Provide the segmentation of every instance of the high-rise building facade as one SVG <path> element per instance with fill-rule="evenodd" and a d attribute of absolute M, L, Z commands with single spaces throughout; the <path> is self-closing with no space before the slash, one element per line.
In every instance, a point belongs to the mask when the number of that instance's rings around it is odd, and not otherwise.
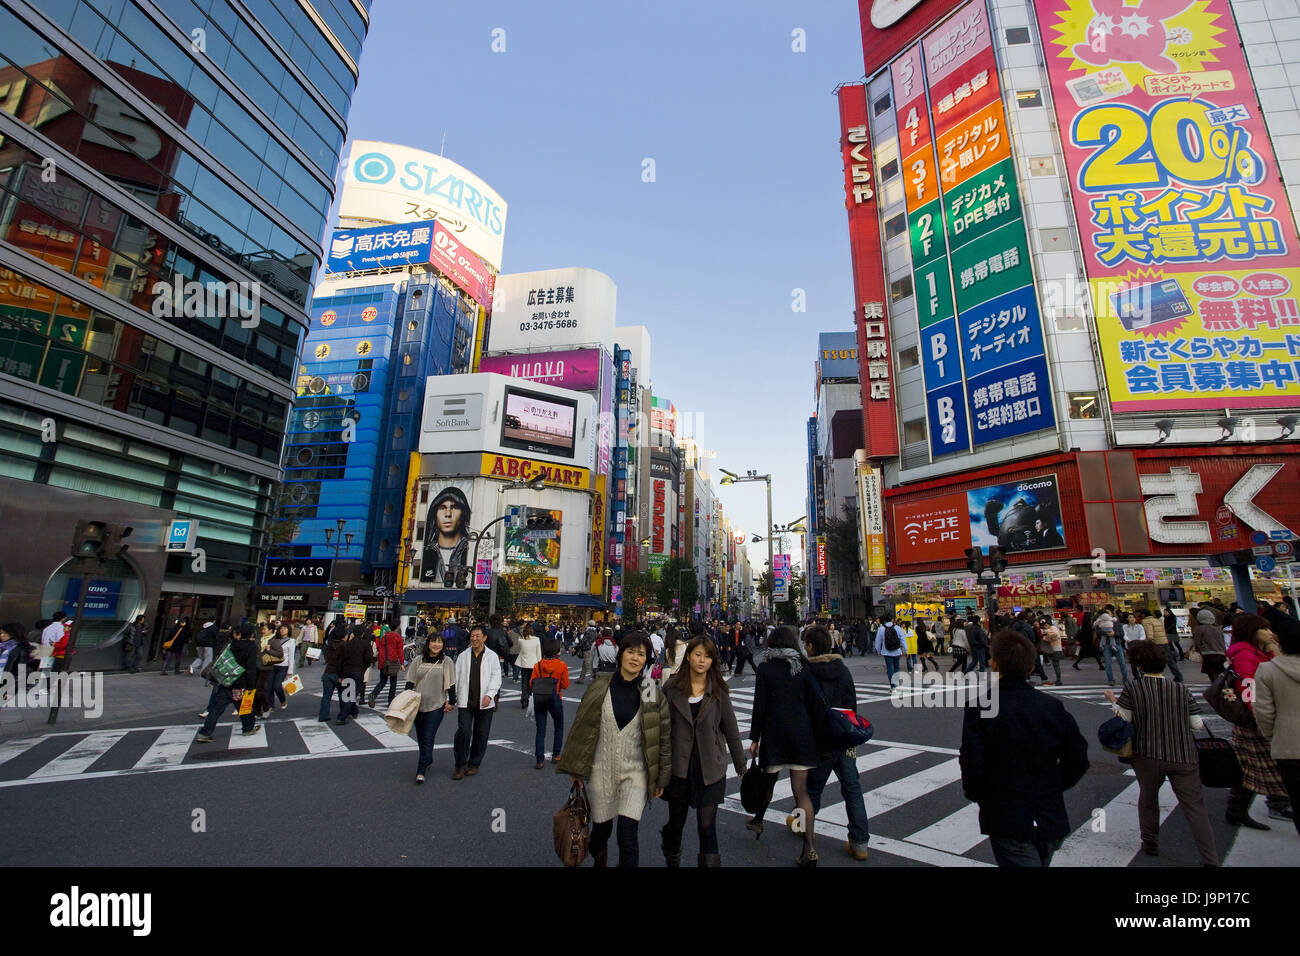
<path fill-rule="evenodd" d="M 183 615 L 240 616 L 256 577 L 307 318 L 306 312 L 369 17 L 367 0 L 307 0 L 289 5 L 260 0 L 90 0 L 32 3 L 6 0 L 0 9 L 0 368 L 0 515 L 23 548 L 3 563 L 3 598 L 17 619 L 31 620 L 74 609 L 75 594 L 66 564 L 77 520 L 100 520 L 133 527 L 128 554 L 94 576 L 78 648 L 108 654 L 125 621 L 142 612 L 151 621 Z M 196 552 L 167 554 L 164 538 L 176 518 L 197 522 Z"/>
<path fill-rule="evenodd" d="M 877 27 L 872 0 L 859 0 L 866 82 L 839 88 L 845 197 L 849 213 L 864 424 L 860 480 L 883 485 L 882 505 L 862 509 L 864 540 L 887 534 L 887 592 L 982 602 L 983 590 L 967 578 L 965 549 L 1001 547 L 1011 563 L 998 592 L 1004 603 L 1050 605 L 1082 594 L 1146 606 L 1218 597 L 1252 606 L 1256 595 L 1276 598 L 1288 542 L 1275 554 L 1251 555 L 1249 544 L 1292 537 L 1300 523 L 1293 489 L 1300 474 L 1293 436 L 1300 399 L 1299 241 L 1294 208 L 1300 176 L 1292 77 L 1300 66 L 1300 20 L 1292 3 L 1101 0 L 920 0 Z"/>

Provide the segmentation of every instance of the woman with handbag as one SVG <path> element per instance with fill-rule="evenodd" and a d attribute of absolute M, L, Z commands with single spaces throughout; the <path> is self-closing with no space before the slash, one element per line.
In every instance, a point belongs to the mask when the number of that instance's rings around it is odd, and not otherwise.
<path fill-rule="evenodd" d="M 608 843 L 616 825 L 620 867 L 634 867 L 639 864 L 638 823 L 648 801 L 661 795 L 672 773 L 668 702 L 655 684 L 642 674 L 654 650 L 646 632 L 632 630 L 618 644 L 615 672 L 596 674 L 583 697 L 556 771 L 585 782 L 590 799 L 593 826 L 589 847 L 595 867 L 607 866 Z"/>
<path fill-rule="evenodd" d="M 758 756 L 760 765 L 767 775 L 788 770 L 796 803 L 803 816 L 804 848 L 797 862 L 804 867 L 817 866 L 818 855 L 813 843 L 815 814 L 808 788 L 808 774 L 822 762 L 812 723 L 821 706 L 810 680 L 810 673 L 800 652 L 798 632 L 791 626 L 776 627 L 767 640 L 764 661 L 756 667 L 756 682 L 750 732 L 750 754 Z M 766 807 L 762 805 L 745 826 L 761 838 Z"/>
<path fill-rule="evenodd" d="M 1112 689 L 1104 692 L 1116 715 L 1133 725 L 1132 765 L 1139 784 L 1138 812 L 1142 851 L 1150 856 L 1157 856 L 1160 824 L 1159 791 L 1168 778 L 1197 846 L 1201 864 L 1205 866 L 1219 866 L 1219 859 L 1199 773 L 1199 760 L 1193 733 L 1204 725 L 1190 691 L 1181 683 L 1164 680 L 1166 661 L 1164 650 L 1150 641 L 1142 640 L 1131 643 L 1126 652 L 1135 672 L 1135 680 L 1126 682 L 1118 699 Z"/>
<path fill-rule="evenodd" d="M 950 621 L 949 629 L 950 649 L 953 662 L 947 673 L 952 673 L 959 670 L 965 673 L 969 651 L 969 644 L 963 622 L 961 618 L 954 616 Z"/>
<path fill-rule="evenodd" d="M 520 673 L 520 689 L 521 693 L 520 704 L 521 709 L 527 709 L 530 700 L 531 690 L 530 682 L 533 670 L 542 658 L 541 649 L 541 641 L 532 630 L 526 628 L 521 631 L 521 635 L 518 644 L 518 655 L 516 659 L 516 663 Z"/>
<path fill-rule="evenodd" d="M 1280 652 L 1270 661 L 1260 665 L 1255 676 L 1254 712 L 1261 735 L 1270 741 L 1270 754 L 1277 764 L 1292 805 L 1293 821 L 1300 835 L 1300 820 L 1294 816 L 1294 807 L 1300 800 L 1300 627 L 1291 618 L 1277 620 Z"/>
<path fill-rule="evenodd" d="M 1278 764 L 1271 755 L 1269 743 L 1256 726 L 1233 725 L 1233 744 L 1243 771 L 1243 785 L 1230 790 L 1227 808 L 1228 823 L 1253 829 L 1266 830 L 1271 828 L 1248 814 L 1256 793 L 1264 793 L 1270 819 L 1293 820 L 1293 811 Z M 1241 699 L 1252 712 L 1251 695 L 1243 692 L 1254 683 L 1258 668 L 1273 658 L 1278 650 L 1277 638 L 1264 618 L 1256 614 L 1240 613 L 1231 622 L 1231 643 L 1227 649 L 1227 657 L 1231 667 L 1241 680 Z"/>
<path fill-rule="evenodd" d="M 404 645 L 401 635 L 395 630 L 387 630 L 377 641 L 377 665 L 379 672 L 379 676 L 368 701 L 368 706 L 373 709 L 385 682 L 388 683 L 389 698 L 388 703 L 391 707 L 396 691 L 397 676 L 402 673 L 404 658 Z"/>
<path fill-rule="evenodd" d="M 1077 634 L 1077 648 L 1076 659 L 1073 666 L 1077 671 L 1081 662 L 1086 659 L 1095 659 L 1100 670 L 1104 669 L 1103 659 L 1098 644 L 1093 622 L 1093 616 L 1091 612 L 1084 612 L 1081 617 Z"/>
<path fill-rule="evenodd" d="M 542 658 L 533 668 L 529 682 L 534 701 L 534 714 L 536 725 L 535 747 L 536 769 L 543 769 L 545 765 L 544 747 L 548 714 L 553 720 L 554 729 L 552 761 L 558 763 L 562 752 L 564 717 L 562 692 L 570 686 L 568 666 L 559 658 L 563 644 L 559 639 L 551 638 L 542 643 Z"/>
<path fill-rule="evenodd" d="M 936 674 L 939 669 L 938 664 L 933 659 L 934 650 L 929 633 L 923 620 L 918 620 L 916 624 L 917 650 L 920 661 L 920 667 L 923 673 L 927 663 L 934 668 Z"/>
<path fill-rule="evenodd" d="M 292 635 L 289 625 L 282 625 L 279 629 L 279 636 L 281 643 L 282 660 L 273 667 L 268 704 L 273 709 L 278 699 L 280 709 L 287 709 L 287 695 L 284 689 L 284 684 L 295 663 L 295 648 L 297 641 Z"/>
<path fill-rule="evenodd" d="M 271 711 L 270 689 L 275 666 L 283 661 L 282 640 L 271 623 L 266 622 L 261 625 L 260 643 L 254 698 L 254 714 L 259 719 L 264 719 Z"/>
<path fill-rule="evenodd" d="M 1060 663 L 1064 658 L 1063 645 L 1064 637 L 1060 630 L 1049 617 L 1044 616 L 1039 619 L 1039 625 L 1042 635 L 1039 648 L 1042 654 L 1051 664 L 1054 671 L 1055 680 L 1044 683 L 1057 686 L 1062 685 Z"/>
<path fill-rule="evenodd" d="M 436 735 L 444 716 L 455 708 L 455 661 L 444 653 L 444 641 L 439 631 L 431 631 L 426 634 L 423 648 L 406 668 L 404 690 L 416 690 L 420 695 L 419 711 L 414 721 L 418 745 L 416 784 L 424 784 L 426 773 L 431 765 Z"/>
<path fill-rule="evenodd" d="M 691 809 L 695 808 L 699 845 L 698 866 L 715 868 L 721 865 L 716 830 L 717 808 L 724 802 L 726 787 L 726 755 L 728 750 L 738 774 L 745 773 L 745 754 L 727 684 L 722 676 L 717 646 L 705 635 L 695 636 L 683 649 L 686 666 L 675 671 L 662 687 L 669 706 L 671 725 L 672 776 L 663 794 L 669 805 L 669 822 L 661 831 L 662 847 L 667 867 L 679 866 L 683 833 Z M 669 628 L 670 640 L 676 629 Z"/>

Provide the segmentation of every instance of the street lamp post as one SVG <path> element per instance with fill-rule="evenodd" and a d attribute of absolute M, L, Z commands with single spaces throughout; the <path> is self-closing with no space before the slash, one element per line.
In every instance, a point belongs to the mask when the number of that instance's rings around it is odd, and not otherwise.
<path fill-rule="evenodd" d="M 339 517 L 336 522 L 336 529 L 325 528 L 325 533 L 327 548 L 333 542 L 335 553 L 335 558 L 331 568 L 331 580 L 328 587 L 331 593 L 331 601 L 333 601 L 333 589 L 338 582 L 337 577 L 337 567 L 339 560 L 340 549 L 343 544 L 344 531 L 347 521 Z M 348 532 L 347 541 L 349 548 L 354 535 Z M 277 606 L 277 619 L 281 612 L 281 607 Z"/>
<path fill-rule="evenodd" d="M 758 481 L 766 481 L 767 527 L 767 545 L 768 559 L 767 566 L 769 572 L 774 572 L 773 563 L 773 552 L 771 539 L 772 531 L 772 517 L 771 474 L 759 474 L 753 470 L 748 470 L 744 476 L 739 476 L 725 469 L 718 468 L 724 476 L 719 483 L 724 486 L 736 483 Z M 770 612 L 772 603 L 769 595 L 768 601 Z"/>

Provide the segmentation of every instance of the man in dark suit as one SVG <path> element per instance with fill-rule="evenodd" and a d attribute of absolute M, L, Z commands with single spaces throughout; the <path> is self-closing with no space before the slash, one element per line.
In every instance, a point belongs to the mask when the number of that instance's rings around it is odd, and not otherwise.
<path fill-rule="evenodd" d="M 991 641 L 992 666 L 1001 678 L 994 686 L 997 706 L 986 710 L 972 705 L 965 712 L 960 761 L 965 796 L 980 805 L 980 832 L 988 835 L 998 866 L 1046 867 L 1071 831 L 1062 794 L 1080 780 L 1089 767 L 1087 742 L 1059 699 L 1036 690 L 1027 680 L 1038 655 L 1033 643 L 1009 628 L 996 633 Z"/>

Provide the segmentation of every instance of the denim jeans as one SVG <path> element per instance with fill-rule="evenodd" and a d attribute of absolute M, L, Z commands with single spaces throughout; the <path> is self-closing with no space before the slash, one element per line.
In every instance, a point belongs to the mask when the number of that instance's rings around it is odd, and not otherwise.
<path fill-rule="evenodd" d="M 381 672 L 380 678 L 375 685 L 371 694 L 370 699 L 372 706 L 377 700 L 386 682 L 388 685 L 388 702 L 390 707 L 396 694 L 397 675 L 386 676 Z"/>
<path fill-rule="evenodd" d="M 211 736 L 225 709 L 235 703 L 231 688 L 217 687 L 212 697 L 213 703 L 209 705 L 208 715 L 200 731 L 202 736 Z M 255 725 L 255 717 L 251 712 L 240 717 L 243 732 L 251 731 Z M 245 690 L 244 694 L 252 694 L 253 690 Z"/>
<path fill-rule="evenodd" d="M 1183 677 L 1177 665 L 1172 643 L 1166 646 L 1167 666 L 1173 675 L 1175 682 L 1183 682 Z"/>
<path fill-rule="evenodd" d="M 137 670 L 135 663 L 136 651 L 133 645 L 130 650 L 126 650 L 126 643 L 123 641 L 121 655 L 122 665 L 123 669 L 133 673 Z"/>
<path fill-rule="evenodd" d="M 419 753 L 417 772 L 418 776 L 424 774 L 432 763 L 435 739 L 445 713 L 441 707 L 431 711 L 418 713 L 413 724 L 417 734 Z"/>
<path fill-rule="evenodd" d="M 340 711 L 339 720 L 359 716 L 359 703 L 364 695 L 364 673 L 360 672 L 343 674 L 338 687 L 338 692 L 340 703 Z"/>
<path fill-rule="evenodd" d="M 838 778 L 848 820 L 848 838 L 851 843 L 866 845 L 869 839 L 869 824 L 856 758 L 849 755 L 849 750 L 840 749 L 833 752 L 830 760 L 823 762 L 808 774 L 808 791 L 815 813 L 820 813 L 822 795 L 832 769 Z"/>
<path fill-rule="evenodd" d="M 329 719 L 332 698 L 340 682 L 340 675 L 326 672 L 322 677 L 322 692 L 320 708 L 318 717 L 318 721 L 328 721 Z"/>
<path fill-rule="evenodd" d="M 267 694 L 267 701 L 273 708 L 277 698 L 281 704 L 287 704 L 287 696 L 282 687 L 288 672 L 288 665 L 274 666 Z"/>
<path fill-rule="evenodd" d="M 899 670 L 900 659 L 901 655 L 893 655 L 885 654 L 884 658 L 886 666 L 887 676 L 887 680 L 892 688 L 895 683 L 895 678 Z"/>
<path fill-rule="evenodd" d="M 197 648 L 197 657 L 190 665 L 189 670 L 191 674 L 200 674 L 205 667 L 213 663 L 214 655 L 214 648 L 210 646 L 202 646 Z"/>
<path fill-rule="evenodd" d="M 558 693 L 551 696 L 548 704 L 538 704 L 535 697 L 535 720 L 536 724 L 535 753 L 536 761 L 540 763 L 544 760 L 544 748 L 548 713 L 554 720 L 554 738 L 553 757 L 558 758 L 562 751 L 564 721 L 563 700 Z"/>
<path fill-rule="evenodd" d="M 455 769 L 477 768 L 481 763 L 485 754 L 495 710 L 464 707 L 457 710 L 458 726 L 454 740 Z"/>
<path fill-rule="evenodd" d="M 967 673 L 972 671 L 983 672 L 989 668 L 988 647 L 982 647 L 972 648 L 970 652 L 970 660 L 962 672 Z"/>
<path fill-rule="evenodd" d="M 998 867 L 1025 867 L 1044 868 L 1049 866 L 1053 855 L 1063 845 L 1064 839 L 1025 841 L 1002 837 L 990 836 L 990 842 Z"/>
<path fill-rule="evenodd" d="M 1099 650 L 1104 662 L 1108 683 L 1114 683 L 1111 661 L 1112 656 L 1118 660 L 1122 681 L 1126 683 L 1129 679 L 1125 659 L 1125 652 L 1120 638 L 1111 637 L 1103 638 Z"/>

